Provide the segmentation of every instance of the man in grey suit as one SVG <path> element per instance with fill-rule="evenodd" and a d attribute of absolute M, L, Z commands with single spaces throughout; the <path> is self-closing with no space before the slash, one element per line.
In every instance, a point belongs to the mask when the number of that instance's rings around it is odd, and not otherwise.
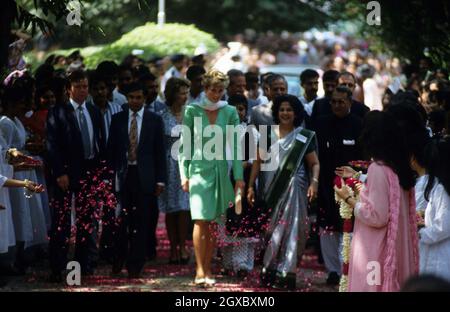
<path fill-rule="evenodd" d="M 278 96 L 287 94 L 288 87 L 286 79 L 281 75 L 277 74 L 273 74 L 267 78 L 268 86 L 268 91 L 267 96 L 269 100 L 269 103 L 260 105 L 253 107 L 250 117 L 250 124 L 255 125 L 258 130 L 260 125 L 264 125 L 268 126 L 273 124 L 272 110 L 273 100 Z"/>

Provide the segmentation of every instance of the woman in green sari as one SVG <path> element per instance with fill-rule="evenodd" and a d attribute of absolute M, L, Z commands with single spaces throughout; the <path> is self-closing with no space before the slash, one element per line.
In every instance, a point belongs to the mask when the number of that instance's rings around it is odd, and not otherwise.
<path fill-rule="evenodd" d="M 253 185 L 262 168 L 263 163 L 261 159 L 268 159 L 262 154 L 269 152 L 276 157 L 278 165 L 275 170 L 261 172 L 264 176 L 265 185 L 258 185 L 264 190 L 258 194 L 263 194 L 263 201 L 266 209 L 270 210 L 270 215 L 265 236 L 265 249 L 263 261 L 262 280 L 264 286 L 295 289 L 296 281 L 297 258 L 303 254 L 308 233 L 307 216 L 307 210 L 308 200 L 312 201 L 317 195 L 319 172 L 320 168 L 316 151 L 315 136 L 314 132 L 305 129 L 301 126 L 304 122 L 305 113 L 302 104 L 295 96 L 285 95 L 275 98 L 272 110 L 275 126 L 271 126 L 268 137 L 270 151 L 265 151 L 260 148 L 257 159 L 253 164 L 249 185 Z M 250 186 L 247 195 L 249 203 L 255 203 L 255 191 Z"/>
<path fill-rule="evenodd" d="M 229 81 L 226 75 L 216 70 L 212 70 L 203 77 L 205 93 L 201 100 L 186 107 L 183 119 L 183 124 L 190 131 L 183 131 L 181 138 L 182 147 L 179 154 L 180 172 L 183 191 L 190 193 L 190 204 L 191 216 L 194 221 L 193 240 L 196 262 L 196 274 L 194 284 L 199 285 L 205 285 L 209 286 L 215 283 L 211 269 L 211 263 L 215 246 L 214 223 L 222 221 L 227 208 L 234 205 L 236 194 L 239 190 L 243 195 L 244 186 L 242 161 L 236 156 L 240 154 L 239 144 L 234 144 L 232 165 L 233 173 L 236 181 L 234 191 L 228 173 L 228 163 L 226 157 L 226 144 L 230 138 L 227 126 L 237 127 L 240 123 L 236 108 L 221 100 Z M 235 143 L 238 135 L 233 135 Z M 201 144 L 195 144 L 200 140 Z"/>

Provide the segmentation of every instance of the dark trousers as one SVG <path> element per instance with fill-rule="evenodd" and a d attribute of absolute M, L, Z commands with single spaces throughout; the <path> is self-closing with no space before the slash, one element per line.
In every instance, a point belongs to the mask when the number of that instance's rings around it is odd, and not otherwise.
<path fill-rule="evenodd" d="M 149 246 L 156 243 L 156 236 L 155 236 L 157 221 L 157 217 L 159 213 L 157 206 L 156 198 L 153 194 L 143 193 L 140 181 L 137 166 L 129 166 L 123 190 L 121 192 L 122 209 L 119 218 L 119 229 L 116 241 L 115 266 L 121 266 L 126 262 L 126 266 L 129 273 L 138 274 L 142 271 Z M 153 236 L 148 234 L 153 232 Z"/>
<path fill-rule="evenodd" d="M 53 201 L 51 206 L 53 211 L 52 225 L 50 233 L 49 253 L 50 259 L 50 266 L 53 273 L 59 273 L 65 270 L 68 262 L 67 257 L 71 233 L 71 215 L 72 197 L 75 196 L 75 211 L 76 217 L 75 221 L 76 233 L 75 261 L 79 262 L 83 273 L 92 273 L 98 253 L 96 242 L 97 238 L 97 231 L 95 219 L 95 208 L 88 204 L 87 195 L 81 189 L 79 183 L 70 180 L 71 186 L 71 190 L 64 192 L 57 186 L 55 188 Z M 95 162 L 91 161 L 84 161 L 84 167 L 86 172 L 95 168 Z M 93 181 L 85 174 L 81 179 L 88 185 Z"/>
<path fill-rule="evenodd" d="M 114 244 L 115 234 L 119 229 L 116 216 L 116 207 L 106 205 L 102 207 L 103 212 L 102 223 L 102 228 L 100 240 L 99 245 L 99 256 L 102 260 L 112 263 L 114 256 Z M 120 201 L 119 194 L 116 194 L 117 203 Z"/>

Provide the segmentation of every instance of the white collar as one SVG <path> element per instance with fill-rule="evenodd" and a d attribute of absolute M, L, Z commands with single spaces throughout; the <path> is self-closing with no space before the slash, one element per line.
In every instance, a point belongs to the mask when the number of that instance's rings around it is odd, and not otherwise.
<path fill-rule="evenodd" d="M 143 117 L 144 110 L 144 106 L 137 112 L 137 116 L 141 118 Z M 129 110 L 129 117 L 130 119 L 133 115 L 134 113 L 135 112 L 130 109 Z"/>
<path fill-rule="evenodd" d="M 75 111 L 77 111 L 78 107 L 80 107 L 80 105 L 71 98 L 69 100 Z M 83 111 L 86 107 L 86 101 L 84 101 L 81 105 L 81 106 L 83 109 Z"/>

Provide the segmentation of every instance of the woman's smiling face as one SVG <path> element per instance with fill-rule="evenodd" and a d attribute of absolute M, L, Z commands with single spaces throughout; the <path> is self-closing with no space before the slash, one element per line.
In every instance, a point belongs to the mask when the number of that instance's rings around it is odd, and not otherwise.
<path fill-rule="evenodd" d="M 278 113 L 278 117 L 280 125 L 292 126 L 294 123 L 295 117 L 295 113 L 290 103 L 286 101 L 281 103 L 280 108 Z"/>
<path fill-rule="evenodd" d="M 220 85 L 212 85 L 205 88 L 205 92 L 204 90 L 206 96 L 210 101 L 215 103 L 219 101 L 222 97 L 224 93 L 225 89 L 225 87 L 224 86 L 219 84 Z"/>

